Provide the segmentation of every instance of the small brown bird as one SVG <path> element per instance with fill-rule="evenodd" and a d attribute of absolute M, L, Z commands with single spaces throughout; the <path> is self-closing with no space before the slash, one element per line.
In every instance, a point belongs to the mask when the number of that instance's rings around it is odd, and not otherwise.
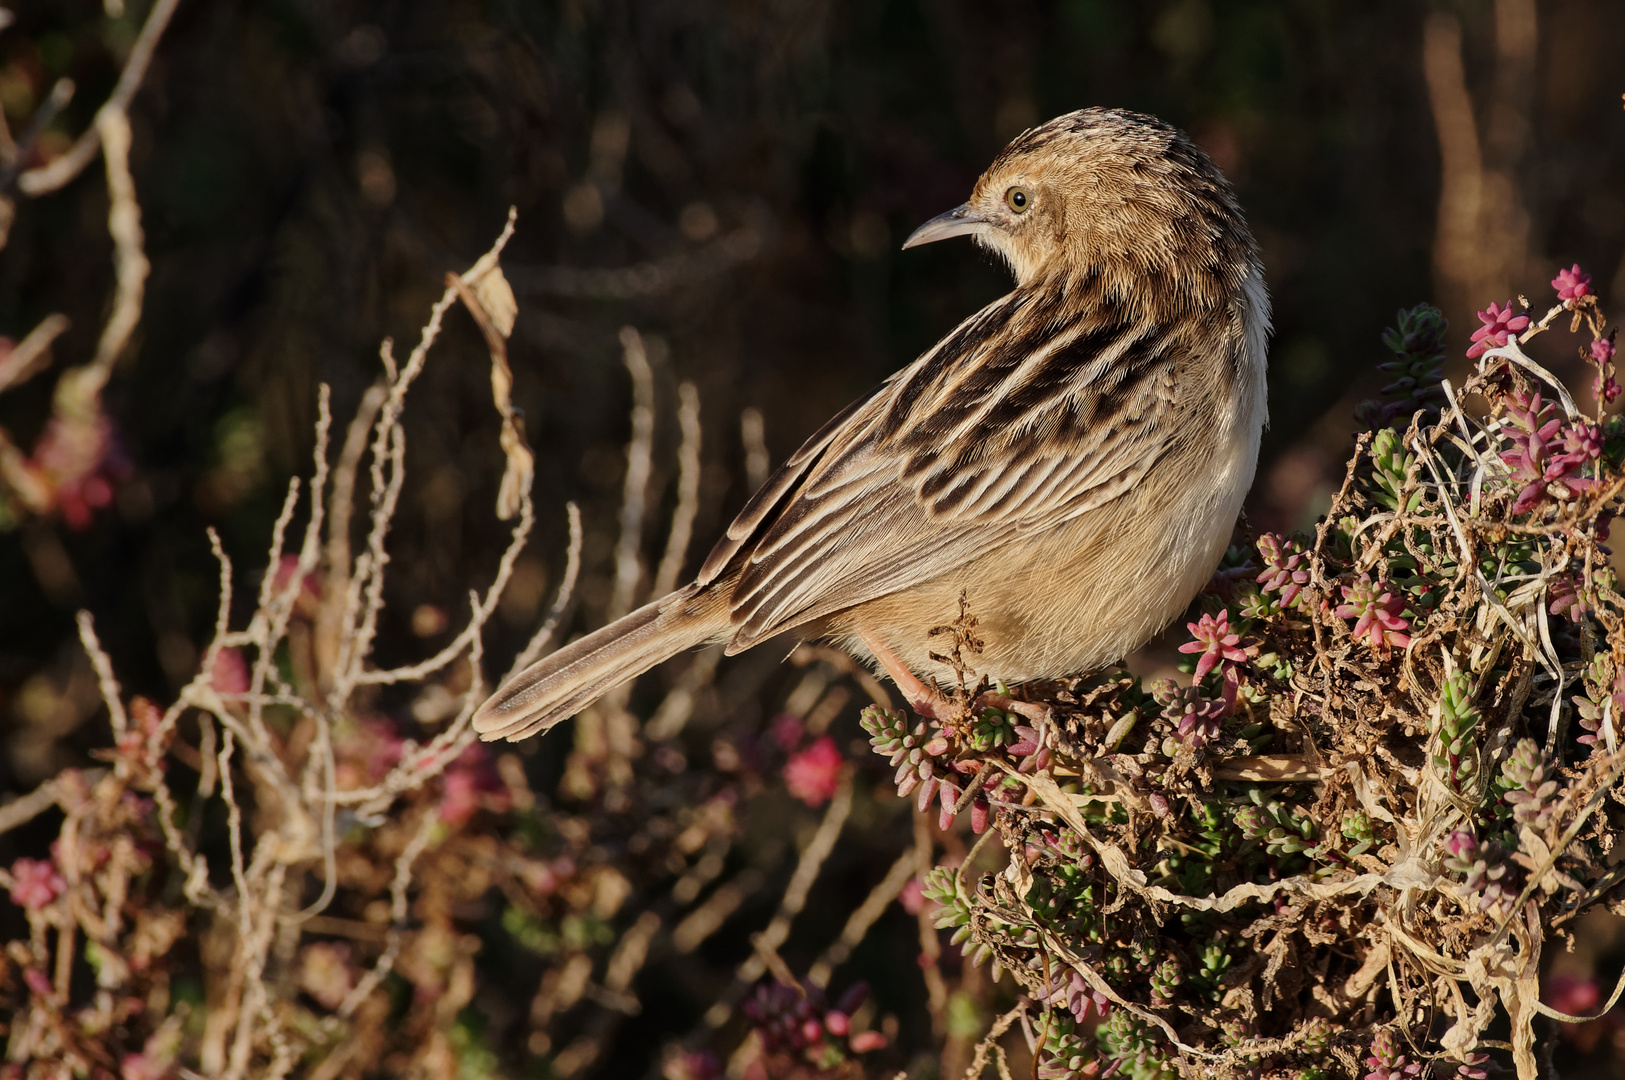
<path fill-rule="evenodd" d="M 1226 181 L 1215 164 L 1182 133 L 1155 118 L 1119 110 L 1085 109 L 1058 118 L 1014 138 L 979 179 L 966 203 L 920 226 L 904 248 L 964 234 L 1004 257 L 1017 278 L 1014 290 L 967 319 L 932 349 L 842 411 L 792 455 L 751 499 L 710 554 L 694 582 L 543 658 L 501 687 L 477 712 L 472 725 L 486 738 L 521 739 L 579 712 L 604 693 L 686 648 L 722 642 L 730 655 L 783 632 L 827 640 L 885 668 L 919 711 L 933 713 L 943 700 L 917 676 L 947 676 L 929 629 L 953 621 L 963 592 L 979 619 L 980 669 L 1009 684 L 1099 669 L 1142 644 L 1186 607 L 1220 559 L 1253 476 L 1266 412 L 1265 371 L 1270 308 L 1257 249 Z"/>

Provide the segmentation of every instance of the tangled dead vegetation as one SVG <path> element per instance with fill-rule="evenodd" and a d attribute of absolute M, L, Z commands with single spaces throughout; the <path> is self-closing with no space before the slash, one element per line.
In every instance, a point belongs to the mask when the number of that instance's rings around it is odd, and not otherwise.
<path fill-rule="evenodd" d="M 327 387 L 322 387 L 311 480 L 290 482 L 248 623 L 232 628 L 235 570 L 212 532 L 220 586 L 216 629 L 196 676 L 166 708 L 138 696 L 126 701 L 87 612 L 78 621 L 111 721 L 110 769 L 89 774 L 68 770 L 0 824 L 7 829 L 54 805 L 65 817 L 50 860 L 20 859 L 0 879 L 30 920 L 30 940 L 10 943 L 7 971 L 20 971 L 8 1057 L 14 1063 L 161 1076 L 188 1058 L 210 1076 L 286 1075 L 313 1045 L 352 1054 L 342 1041 L 353 1015 L 384 1004 L 372 994 L 400 963 L 423 973 L 454 1001 L 469 995 L 445 984 L 469 969 L 453 943 L 443 966 L 401 956 L 408 887 L 424 850 L 502 790 L 481 759 L 470 759 L 468 719 L 484 692 L 481 639 L 532 526 L 531 457 L 511 405 L 504 339 L 512 326 L 513 299 L 496 261 L 515 224 L 512 213 L 494 248 L 463 275 L 451 275 L 418 344 L 401 364 L 387 340 L 380 353 L 385 377 L 364 396 L 333 461 Z M 442 650 L 417 664 L 382 669 L 371 663 L 388 566 L 387 537 L 405 479 L 404 404 L 449 311 L 460 299 L 486 333 L 506 467 L 497 516 L 518 519 L 489 589 L 470 593 L 470 620 Z M 464 690 L 457 700 L 442 688 L 444 728 L 422 744 L 397 738 L 368 711 L 380 687 L 449 678 Z M 201 1029 L 182 1039 L 191 1003 L 173 1000 L 171 949 L 198 926 L 205 919 L 205 966 L 223 977 L 207 982 Z M 364 971 L 350 968 L 348 946 L 307 946 L 294 969 L 282 964 L 305 930 L 329 925 L 381 947 Z M 387 898 L 370 922 L 349 926 L 323 915 L 346 885 Z M 298 1031 L 284 999 L 303 990 L 325 1005 L 326 1023 Z M 363 545 L 352 551 L 352 517 L 358 477 L 370 507 Z M 91 966 L 100 990 L 87 1005 L 75 1002 L 75 967 Z M 210 823 L 226 827 L 227 866 L 211 865 Z M 189 798 L 171 786 L 174 763 L 196 772 L 196 790 Z M 108 1036 L 147 1028 L 138 1048 L 119 1056 Z M 358 850 L 341 835 L 361 825 L 380 830 Z M 468 880 L 469 868 L 442 867 L 448 882 Z M 297 513 L 306 519 L 297 544 L 287 543 Z M 544 648 L 553 628 L 544 625 L 532 647 Z M 416 1023 L 433 1027 L 434 1008 Z"/>
<path fill-rule="evenodd" d="M 871 708 L 864 723 L 922 809 L 935 797 L 946 820 L 964 805 L 1010 855 L 1002 872 L 933 871 L 928 889 L 963 947 L 1012 975 L 1027 995 L 1019 1019 L 1043 1051 L 1040 1075 L 1219 1076 L 1483 1076 L 1496 1060 L 1530 1080 L 1540 1074 L 1535 1031 L 1541 1016 L 1576 1021 L 1540 1002 L 1541 959 L 1579 915 L 1604 904 L 1617 911 L 1623 754 L 1616 719 L 1625 696 L 1625 610 L 1604 542 L 1624 488 L 1625 424 L 1594 419 L 1520 345 L 1565 321 L 1588 334 L 1581 354 L 1597 366 L 1597 415 L 1615 394 L 1611 337 L 1579 268 L 1558 275 L 1559 301 L 1538 323 L 1492 304 L 1474 341 L 1478 368 L 1459 388 L 1439 378 L 1444 320 L 1430 307 L 1403 313 L 1386 340 L 1393 353 L 1386 399 L 1361 408 L 1375 428 L 1360 435 L 1340 491 L 1312 537 L 1267 535 L 1231 551 L 1188 629 L 1191 684 L 1150 686 L 1120 670 L 1052 690 L 1053 730 L 1035 729 L 991 711 L 934 727 Z M 969 616 L 957 628 L 962 645 L 975 634 Z"/>
<path fill-rule="evenodd" d="M 819 737 L 851 694 L 818 651 L 799 654 L 792 669 L 810 669 L 790 694 L 795 740 L 813 739 L 818 761 L 802 797 L 829 807 L 805 850 L 779 845 L 729 869 L 745 835 L 740 808 L 777 779 L 738 717 L 699 736 L 714 745 L 712 768 L 687 768 L 685 729 L 704 705 L 716 706 L 716 653 L 699 655 L 643 725 L 616 696 L 579 720 L 562 779 L 539 791 L 517 754 L 489 755 L 468 724 L 493 684 L 485 678 L 485 639 L 534 524 L 534 460 L 512 397 L 507 345 L 517 307 L 498 259 L 515 226 L 513 213 L 492 249 L 463 274 L 449 274 L 416 344 L 403 359 L 384 342 L 380 378 L 337 425 L 321 387 L 310 477 L 291 480 L 262 564 L 242 573 L 211 533 L 219 574 L 218 616 L 195 676 L 168 705 L 126 694 L 86 612 L 78 624 L 112 734 L 100 769 L 70 769 L 0 809 L 0 833 L 54 819 L 54 840 L 0 870 L 0 886 L 26 918 L 27 934 L 0 944 L 0 1078 L 287 1077 L 504 1075 L 515 1058 L 560 1076 L 589 1075 L 617 1051 L 617 1035 L 644 1010 L 637 983 L 652 960 L 688 971 L 714 1000 L 687 1041 L 703 1048 L 724 1025 L 761 1055 L 760 1035 L 784 1009 L 806 1010 L 805 989 L 774 995 L 794 980 L 778 953 L 854 806 L 851 772 Z M 485 338 L 503 467 L 494 516 L 510 523 L 509 544 L 437 651 L 412 662 L 382 663 L 378 646 L 389 597 L 390 541 L 407 488 L 405 407 L 453 310 L 463 308 Z M 691 384 L 678 387 L 677 501 L 657 569 L 642 553 L 659 490 L 651 467 L 656 385 L 643 337 L 629 326 L 620 337 L 635 402 L 611 602 L 628 606 L 678 572 L 686 556 L 699 491 L 699 400 Z M 842 929 L 807 983 L 819 991 L 929 858 L 929 842 L 907 848 Z M 790 879 L 753 951 L 715 972 L 691 961 L 784 866 Z M 553 644 L 577 596 L 584 532 L 573 504 L 559 585 L 546 619 L 511 663 L 515 672 Z M 861 984 L 846 987 L 819 1019 L 854 1057 L 887 1046 Z M 671 1069 L 713 1069 L 714 1054 L 673 1042 L 657 1049 Z M 529 1004 L 480 985 L 495 970 L 530 991 Z M 742 433 L 751 462 L 763 456 L 759 418 Z M 234 600 L 245 577 L 256 585 L 245 603 Z"/>
<path fill-rule="evenodd" d="M 70 770 L 0 811 L 0 832 L 55 808 L 61 821 L 48 857 L 16 859 L 0 878 L 29 927 L 0 957 L 8 1077 L 91 1076 L 501 1075 L 514 1057 L 564 1077 L 605 1071 L 664 979 L 709 1006 L 658 1053 L 669 1080 L 913 1074 L 938 1069 L 919 1049 L 937 1046 L 952 1075 L 1008 1074 L 1024 1054 L 1040 1076 L 1370 1077 L 1538 1075 L 1537 1024 L 1569 1018 L 1540 1002 L 1541 958 L 1585 911 L 1617 905 L 1625 613 L 1605 541 L 1625 484 L 1625 423 L 1603 415 L 1614 396 L 1613 341 L 1583 274 L 1558 275 L 1559 302 L 1541 320 L 1492 304 L 1475 339 L 1476 371 L 1459 388 L 1439 379 L 1444 321 L 1431 307 L 1400 313 L 1384 399 L 1371 403 L 1340 491 L 1312 536 L 1264 535 L 1231 550 L 1187 627 L 1185 684 L 1114 670 L 1037 689 L 1047 720 L 969 707 L 980 691 L 973 603 L 942 633 L 942 652 L 961 671 L 958 714 L 938 723 L 891 712 L 885 690 L 843 656 L 802 646 L 786 694 L 763 691 L 771 663 L 719 686 L 717 652 L 695 656 L 641 720 L 624 689 L 580 717 L 561 779 L 540 791 L 517 756 L 489 759 L 467 725 L 487 690 L 484 635 L 535 519 L 528 450 L 505 351 L 514 302 L 497 262 L 507 230 L 490 253 L 448 285 L 404 363 L 385 344 L 382 375 L 337 440 L 323 391 L 310 482 L 291 484 L 246 621 L 232 616 L 236 574 L 220 548 L 220 616 L 197 676 L 168 707 L 125 695 L 86 615 L 80 627 L 111 721 L 106 770 Z M 460 302 L 485 336 L 505 467 L 496 516 L 513 522 L 509 547 L 443 648 L 418 662 L 384 667 L 375 658 L 391 531 L 405 481 L 404 404 L 449 311 Z M 692 531 L 700 463 L 697 394 L 680 388 L 677 502 L 660 559 L 645 558 L 656 393 L 640 335 L 621 335 L 635 406 L 610 603 L 622 610 L 679 573 Z M 902 899 L 914 916 L 930 1031 L 910 1032 L 840 971 Z M 858 818 L 888 867 L 800 970 L 814 893 Z M 1596 370 L 1594 420 L 1521 346 L 1567 321 Z M 510 671 L 546 649 L 564 622 L 581 564 L 581 524 L 571 507 L 572 540 L 554 608 Z M 794 849 L 752 841 L 747 819 L 769 805 L 790 832 L 787 792 L 819 812 Z M 695 962 L 775 884 L 780 895 L 742 957 Z M 527 1011 L 479 994 L 492 963 L 515 963 L 536 988 Z M 833 739 L 856 691 L 875 700 L 859 720 L 878 754 L 854 766 Z M 933 924 L 997 976 L 991 985 L 942 949 Z M 975 989 L 1003 1015 L 967 1025 L 961 1004 Z M 758 694 L 775 701 L 769 724 L 739 702 Z M 761 472 L 759 424 L 746 437 Z"/>

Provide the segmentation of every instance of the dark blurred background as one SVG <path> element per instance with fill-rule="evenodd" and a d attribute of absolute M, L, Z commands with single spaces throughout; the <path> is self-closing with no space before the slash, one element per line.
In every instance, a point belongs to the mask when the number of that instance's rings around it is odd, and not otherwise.
<path fill-rule="evenodd" d="M 192 675 L 213 627 L 217 580 L 205 529 L 216 528 L 250 596 L 289 477 L 308 473 L 318 384 L 330 383 L 340 426 L 378 374 L 381 338 L 409 349 L 443 283 L 489 247 L 512 204 L 519 228 L 503 260 L 521 309 L 509 355 L 537 464 L 538 527 L 488 639 L 487 672 L 498 675 L 540 621 L 563 571 L 566 500 L 581 503 L 586 535 L 581 599 L 567 630 L 598 626 L 607 608 L 632 394 L 617 335 L 628 324 L 647 336 L 658 396 L 654 489 L 674 502 L 677 385 L 693 381 L 702 401 L 704 475 L 689 571 L 749 493 L 741 414 L 757 409 L 775 462 L 843 405 L 1007 287 L 1005 271 L 966 244 L 898 251 L 916 224 L 962 201 L 979 170 L 1022 128 L 1088 104 L 1156 113 L 1190 131 L 1229 174 L 1262 247 L 1276 312 L 1270 379 L 1272 424 L 1247 514 L 1255 529 L 1308 525 L 1341 479 L 1355 404 L 1379 387 L 1380 335 L 1397 308 L 1432 299 L 1447 311 L 1458 357 L 1482 307 L 1524 293 L 1543 306 L 1556 269 L 1580 262 L 1608 305 L 1625 295 L 1624 5 L 1615 0 L 1058 0 L 1054 3 L 880 0 L 417 0 L 410 2 L 183 0 L 132 107 L 134 174 L 152 267 L 140 327 L 104 395 L 113 430 L 111 503 L 86 515 L 0 513 L 0 797 L 30 788 L 108 742 L 108 727 L 73 621 L 89 608 L 126 690 L 166 702 Z M 408 504 L 397 517 L 380 663 L 421 657 L 456 633 L 469 589 L 487 585 L 508 532 L 491 514 L 502 469 L 484 341 L 456 310 L 408 407 Z M 92 355 L 114 291 L 105 181 L 98 161 L 61 192 L 22 198 L 0 261 L 0 333 L 18 339 L 53 311 L 72 319 L 49 370 L 0 395 L 0 428 L 26 453 L 47 426 L 57 375 Z M 150 7 L 147 0 L 35 0 L 0 32 L 0 104 L 11 132 L 24 133 L 57 81 L 71 77 L 78 93 L 32 144 L 28 166 L 62 154 L 108 96 Z M 1536 355 L 1578 377 L 1566 335 L 1548 334 Z M 0 864 L 48 835 L 8 835 Z M 566 741 L 524 748 L 555 770 Z"/>
<path fill-rule="evenodd" d="M 656 485 L 675 471 L 675 386 L 691 379 L 702 395 L 705 471 L 691 567 L 747 495 L 739 417 L 758 408 L 776 461 L 832 413 L 1007 287 L 1004 271 L 965 244 L 898 251 L 913 226 L 958 202 L 1001 144 L 1026 126 L 1091 103 L 1147 110 L 1188 129 L 1229 174 L 1261 243 L 1276 311 L 1270 387 L 1272 423 L 1249 513 L 1258 528 L 1306 524 L 1341 474 L 1352 404 L 1377 387 L 1378 336 L 1398 306 L 1438 300 L 1463 346 L 1477 308 L 1521 292 L 1542 301 L 1556 267 L 1581 262 L 1607 303 L 1625 293 L 1625 122 L 1621 102 L 1625 6 L 1611 0 L 1463 0 L 1453 3 L 1208 0 L 917 3 L 906 0 L 595 0 L 378 2 L 182 2 L 133 106 L 133 165 L 152 267 L 142 323 L 106 394 L 119 454 L 113 502 L 84 522 L 17 516 L 0 535 L 0 791 L 29 788 L 107 737 L 72 627 L 75 609 L 90 608 L 127 689 L 165 700 L 191 675 L 213 622 L 216 578 L 204 531 L 212 524 L 246 576 L 263 571 L 266 541 L 289 476 L 307 471 L 317 384 L 330 382 L 340 423 L 377 374 L 380 338 L 413 341 L 446 270 L 466 268 L 518 207 L 518 230 L 504 260 L 521 306 L 511 357 L 538 469 L 539 529 L 501 613 L 494 671 L 529 637 L 561 572 L 567 498 L 583 504 L 587 587 L 575 627 L 603 618 L 631 394 L 616 335 L 628 323 L 649 336 L 660 398 Z M 441 641 L 471 586 L 484 586 L 507 535 L 490 514 L 501 469 L 482 341 L 457 312 L 408 411 L 411 506 L 400 516 L 383 656 L 412 656 Z M 0 264 L 0 332 L 17 337 L 57 310 L 74 326 L 56 345 L 54 370 L 0 396 L 0 425 L 26 450 L 46 423 L 55 372 L 90 356 L 113 291 L 104 184 L 98 163 L 62 192 L 20 202 Z M 71 76 L 79 92 L 33 147 L 36 165 L 67 147 L 109 92 L 149 5 L 55 0 L 19 6 L 0 38 L 0 105 L 13 132 L 25 126 L 57 79 Z"/>

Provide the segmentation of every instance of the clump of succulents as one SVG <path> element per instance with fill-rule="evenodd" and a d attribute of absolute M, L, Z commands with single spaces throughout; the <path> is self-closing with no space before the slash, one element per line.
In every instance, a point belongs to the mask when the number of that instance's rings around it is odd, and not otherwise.
<path fill-rule="evenodd" d="M 865 714 L 873 745 L 895 765 L 900 790 L 968 791 L 979 776 L 984 826 L 1006 840 L 1008 868 L 936 870 L 925 887 L 954 943 L 1016 981 L 1048 1025 L 1038 1053 L 1040 1075 L 1195 1075 L 1248 1075 L 1345 1076 L 1357 1045 L 1373 1078 L 1420 1076 L 1428 1030 L 1399 1031 L 1405 1017 L 1294 1006 L 1359 985 L 1374 926 L 1402 925 L 1406 937 L 1379 931 L 1391 955 L 1418 941 L 1458 950 L 1456 961 L 1493 946 L 1521 902 L 1547 922 L 1595 901 L 1618 811 L 1594 794 L 1620 782 L 1607 763 L 1625 693 L 1625 610 L 1604 547 L 1611 518 L 1625 507 L 1625 421 L 1586 414 L 1519 346 L 1564 319 L 1591 337 L 1580 353 L 1595 368 L 1598 406 L 1617 398 L 1612 341 L 1587 279 L 1576 267 L 1553 280 L 1559 300 L 1543 317 L 1500 303 L 1481 312 L 1469 355 L 1479 366 L 1460 387 L 1441 381 L 1446 322 L 1431 306 L 1404 311 L 1384 337 L 1386 385 L 1358 413 L 1366 425 L 1332 508 L 1310 534 L 1264 533 L 1229 552 L 1177 643 L 1186 678 L 1142 683 L 1128 672 L 1077 681 L 1043 697 L 1052 712 L 1043 724 L 992 711 L 947 724 Z M 1488 1015 L 1465 1010 L 1448 1059 L 1460 1077 L 1483 1076 L 1488 1059 L 1458 1036 L 1484 1035 Z M 1441 903 L 1405 903 L 1384 877 L 1406 858 Z M 1528 1026 L 1514 1030 L 1510 1063 L 1522 1071 L 1532 1059 Z"/>

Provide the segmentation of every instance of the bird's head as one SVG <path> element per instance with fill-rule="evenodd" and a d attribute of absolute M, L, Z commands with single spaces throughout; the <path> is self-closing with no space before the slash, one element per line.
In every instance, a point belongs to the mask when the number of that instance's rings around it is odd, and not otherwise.
<path fill-rule="evenodd" d="M 1055 276 L 1091 272 L 1137 280 L 1178 267 L 1211 272 L 1207 282 L 1220 296 L 1235 286 L 1221 268 L 1251 264 L 1253 244 L 1228 185 L 1213 161 L 1175 128 L 1152 117 L 1119 110 L 1089 108 L 1059 117 L 1014 138 L 979 178 L 967 202 L 923 224 L 903 243 L 905 248 L 965 234 L 1004 257 L 1022 286 Z"/>

